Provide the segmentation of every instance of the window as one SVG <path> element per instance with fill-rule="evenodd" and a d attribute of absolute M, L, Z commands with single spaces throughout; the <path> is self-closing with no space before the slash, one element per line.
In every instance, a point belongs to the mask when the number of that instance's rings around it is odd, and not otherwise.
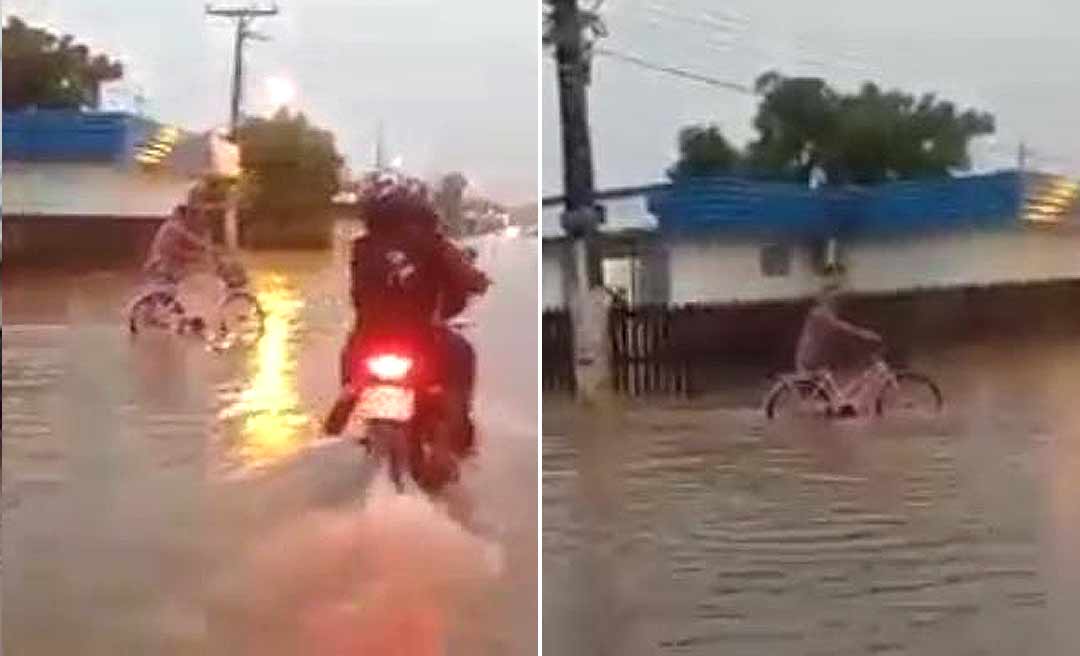
<path fill-rule="evenodd" d="M 786 245 L 769 245 L 762 248 L 760 262 L 762 275 L 768 277 L 781 277 L 790 275 L 792 255 L 791 248 Z"/>

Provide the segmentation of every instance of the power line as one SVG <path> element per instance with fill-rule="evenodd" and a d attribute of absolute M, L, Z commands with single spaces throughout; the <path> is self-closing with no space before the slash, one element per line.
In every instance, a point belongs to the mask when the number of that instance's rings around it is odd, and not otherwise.
<path fill-rule="evenodd" d="M 728 81 L 668 65 L 656 63 L 637 56 L 602 47 L 595 47 L 593 51 L 598 54 L 622 61 L 650 70 L 698 82 L 712 86 L 750 95 L 756 95 L 754 89 L 748 85 Z"/>

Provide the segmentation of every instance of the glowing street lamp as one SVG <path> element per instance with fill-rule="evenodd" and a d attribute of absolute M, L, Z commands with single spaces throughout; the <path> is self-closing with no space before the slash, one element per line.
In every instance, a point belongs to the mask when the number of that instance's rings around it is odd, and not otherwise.
<path fill-rule="evenodd" d="M 275 76 L 266 79 L 266 92 L 270 103 L 275 109 L 289 105 L 295 98 L 297 94 L 297 90 L 295 84 L 287 78 L 280 76 Z"/>

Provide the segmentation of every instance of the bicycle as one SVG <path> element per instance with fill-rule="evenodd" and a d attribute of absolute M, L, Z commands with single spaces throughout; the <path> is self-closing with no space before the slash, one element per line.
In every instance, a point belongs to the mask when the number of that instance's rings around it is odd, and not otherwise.
<path fill-rule="evenodd" d="M 208 340 L 215 347 L 226 348 L 237 342 L 243 345 L 250 345 L 257 341 L 264 331 L 265 314 L 257 298 L 248 288 L 248 278 L 240 264 L 233 263 L 219 267 L 219 276 L 225 287 L 225 291 L 217 303 L 217 331 L 208 332 L 205 317 L 189 315 L 179 298 L 178 289 L 181 280 L 170 280 L 151 284 L 136 296 L 128 306 L 127 313 L 129 331 L 133 337 L 143 333 L 163 332 L 181 335 L 193 334 Z"/>
<path fill-rule="evenodd" d="M 914 371 L 893 369 L 881 355 L 876 354 L 869 365 L 851 382 L 842 388 L 829 370 L 782 374 L 766 395 L 764 405 L 766 416 L 771 420 L 791 411 L 800 416 L 825 417 L 852 416 L 858 411 L 859 398 L 869 390 L 874 393 L 872 405 L 874 413 L 878 416 L 892 415 L 933 416 L 941 412 L 944 402 L 940 388 L 930 377 Z"/>

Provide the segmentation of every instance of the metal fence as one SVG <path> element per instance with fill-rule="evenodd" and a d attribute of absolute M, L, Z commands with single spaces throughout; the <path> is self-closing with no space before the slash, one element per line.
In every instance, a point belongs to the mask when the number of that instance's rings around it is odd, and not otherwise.
<path fill-rule="evenodd" d="M 652 394 L 686 395 L 689 389 L 688 363 L 681 355 L 672 339 L 672 326 L 680 309 L 656 306 L 630 309 L 612 309 L 609 326 L 611 346 L 613 384 L 616 391 L 634 396 Z"/>
<path fill-rule="evenodd" d="M 632 395 L 655 394 L 686 394 L 688 390 L 687 364 L 679 356 L 671 341 L 672 309 L 657 306 L 649 308 L 611 310 L 609 336 L 611 348 L 612 383 L 617 392 Z M 542 322 L 542 340 L 543 354 L 542 379 L 544 391 L 571 392 L 575 389 L 573 332 L 569 314 L 565 309 L 544 311 Z"/>
<path fill-rule="evenodd" d="M 569 312 L 565 310 L 548 310 L 542 314 L 542 385 L 544 391 L 561 392 L 573 392 L 575 388 L 573 347 L 573 335 Z"/>
<path fill-rule="evenodd" d="M 695 305 L 675 307 L 651 306 L 612 310 L 610 324 L 612 382 L 616 392 L 632 396 L 658 395 L 689 396 L 721 389 L 742 375 L 764 380 L 771 374 L 791 368 L 798 334 L 810 302 L 806 300 L 737 304 Z M 842 310 L 845 316 L 886 336 L 890 359 L 903 364 L 914 354 L 950 344 L 970 343 L 1007 336 L 1039 336 L 1076 338 L 1080 333 L 1080 280 L 1050 283 L 912 292 L 849 299 Z M 569 314 L 564 310 L 548 310 L 543 315 L 543 390 L 567 393 L 574 390 L 573 335 Z"/>

